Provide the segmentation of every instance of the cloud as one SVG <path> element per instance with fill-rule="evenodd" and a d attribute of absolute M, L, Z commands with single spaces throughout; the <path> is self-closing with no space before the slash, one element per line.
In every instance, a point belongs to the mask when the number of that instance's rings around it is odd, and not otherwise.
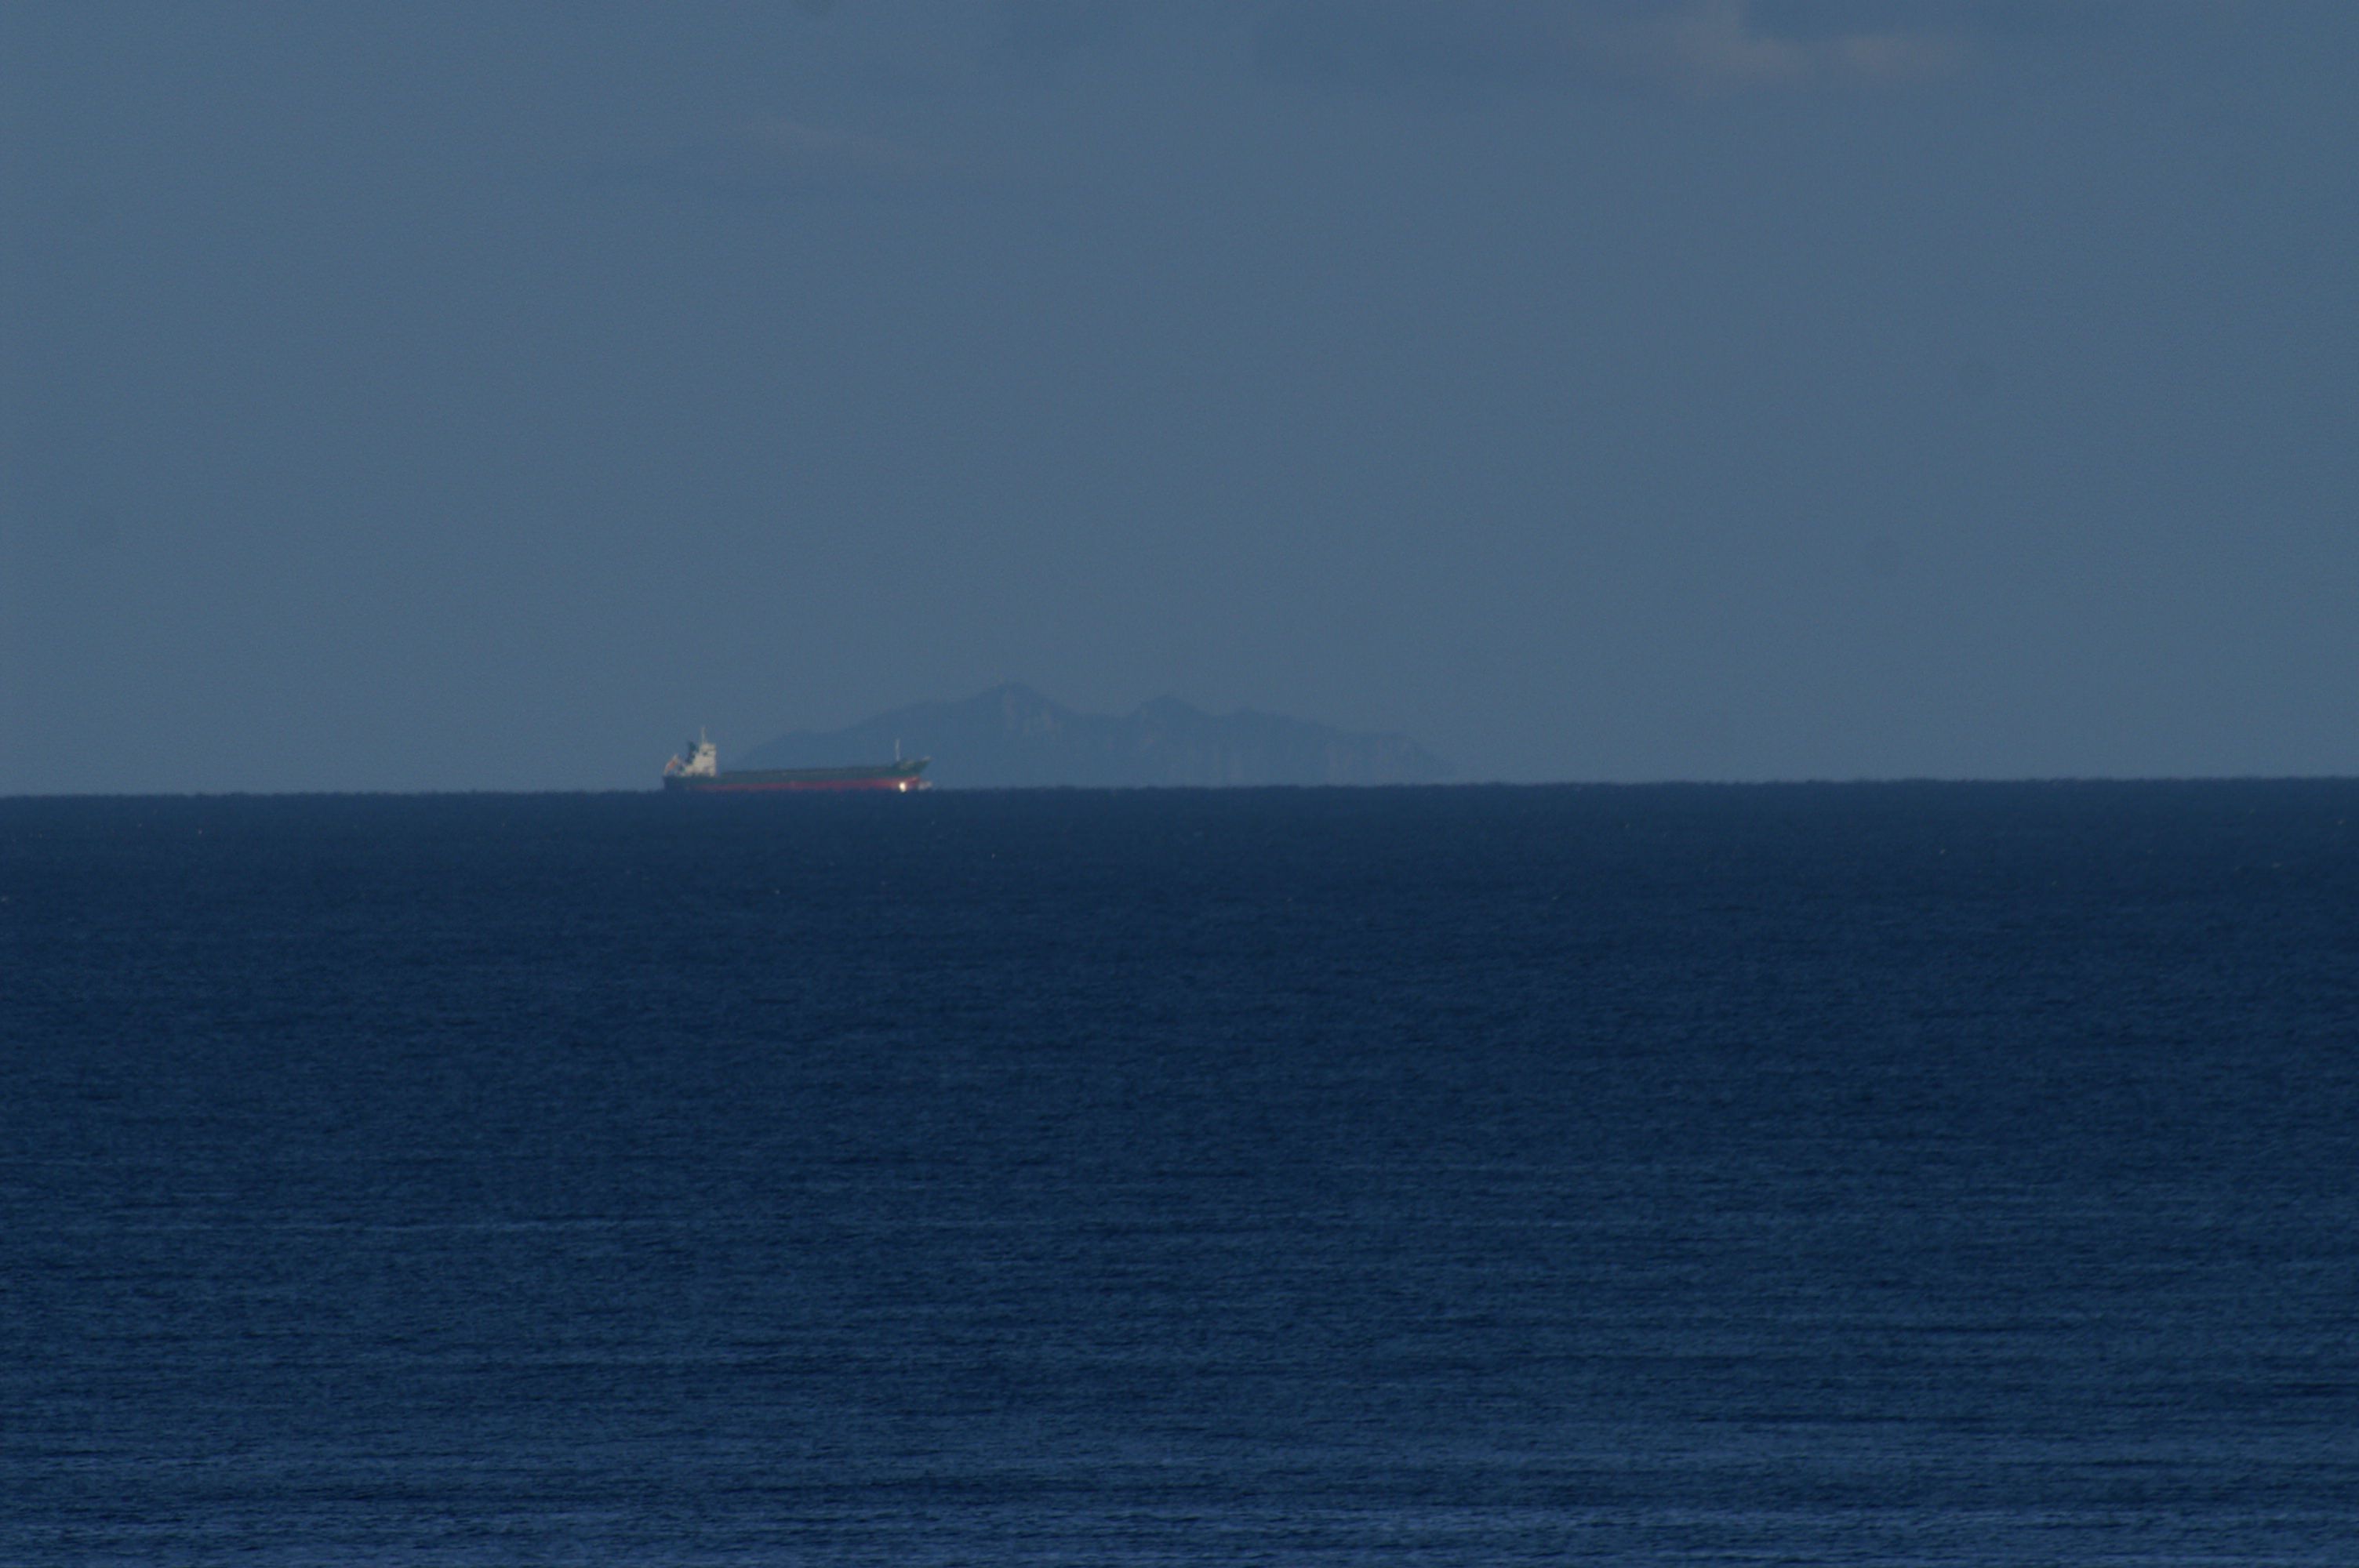
<path fill-rule="evenodd" d="M 1747 0 L 1712 0 L 1708 3 L 1675 8 L 1663 16 L 1625 23 L 1606 40 L 1637 76 L 1650 77 L 1682 90 L 1705 92 L 1765 87 L 1803 87 L 1847 81 L 1889 82 L 1945 73 L 1963 65 L 1970 49 L 1962 34 L 1934 27 L 1908 25 L 1904 12 L 1894 17 L 1864 13 L 1851 23 L 1805 34 L 1776 31 L 1762 26 Z"/>
<path fill-rule="evenodd" d="M 1970 9 L 1962 5 L 1857 5 L 1840 0 L 1591 0 L 1582 4 L 1549 4 L 1539 0 L 1281 0 L 1262 13 L 1256 33 L 1256 59 L 1269 75 L 1338 86 L 1451 94 L 1560 90 L 1588 85 L 1647 86 L 1689 94 L 1895 82 L 1955 71 L 1973 55 L 1976 30 Z"/>

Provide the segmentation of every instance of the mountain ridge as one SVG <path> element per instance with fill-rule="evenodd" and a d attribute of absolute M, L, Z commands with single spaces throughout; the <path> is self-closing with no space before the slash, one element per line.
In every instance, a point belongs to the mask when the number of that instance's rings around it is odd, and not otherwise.
<path fill-rule="evenodd" d="M 1451 775 L 1451 765 L 1406 735 L 1352 732 L 1248 708 L 1215 716 L 1171 696 L 1158 697 L 1121 715 L 1086 713 L 1067 707 L 1020 683 L 1007 682 L 964 700 L 914 703 L 836 731 L 791 731 L 751 749 L 730 764 L 748 768 L 819 766 L 882 759 L 899 750 L 933 758 L 929 777 L 944 787 L 1358 785 L 1436 783 Z"/>

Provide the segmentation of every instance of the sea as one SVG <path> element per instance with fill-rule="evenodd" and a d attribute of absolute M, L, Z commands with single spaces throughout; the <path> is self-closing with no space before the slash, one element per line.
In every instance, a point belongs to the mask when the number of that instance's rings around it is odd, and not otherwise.
<path fill-rule="evenodd" d="M 0 1562 L 11 1564 L 2338 1564 L 2359 1561 L 2359 782 L 957 792 L 907 797 L 540 795 L 0 800 Z"/>

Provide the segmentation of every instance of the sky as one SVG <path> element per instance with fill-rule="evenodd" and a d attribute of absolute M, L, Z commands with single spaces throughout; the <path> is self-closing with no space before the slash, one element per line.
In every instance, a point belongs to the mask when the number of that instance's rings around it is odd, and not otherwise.
<path fill-rule="evenodd" d="M 1277 0 L 744 3 L 20 4 L 0 8 L 0 793 L 637 788 L 700 723 L 729 750 L 1017 679 L 1082 709 L 1123 710 L 1158 695 L 1416 736 L 1475 781 L 2359 774 L 2359 5 L 2025 0 Z"/>

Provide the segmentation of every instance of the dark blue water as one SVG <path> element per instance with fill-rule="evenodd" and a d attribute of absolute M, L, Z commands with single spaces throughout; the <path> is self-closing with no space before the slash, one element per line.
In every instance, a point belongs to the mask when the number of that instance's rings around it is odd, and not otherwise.
<path fill-rule="evenodd" d="M 2359 784 L 951 795 L 889 800 L 524 797 L 0 802 L 0 1562 L 466 1563 L 2352 1563 L 2359 1533 Z"/>

